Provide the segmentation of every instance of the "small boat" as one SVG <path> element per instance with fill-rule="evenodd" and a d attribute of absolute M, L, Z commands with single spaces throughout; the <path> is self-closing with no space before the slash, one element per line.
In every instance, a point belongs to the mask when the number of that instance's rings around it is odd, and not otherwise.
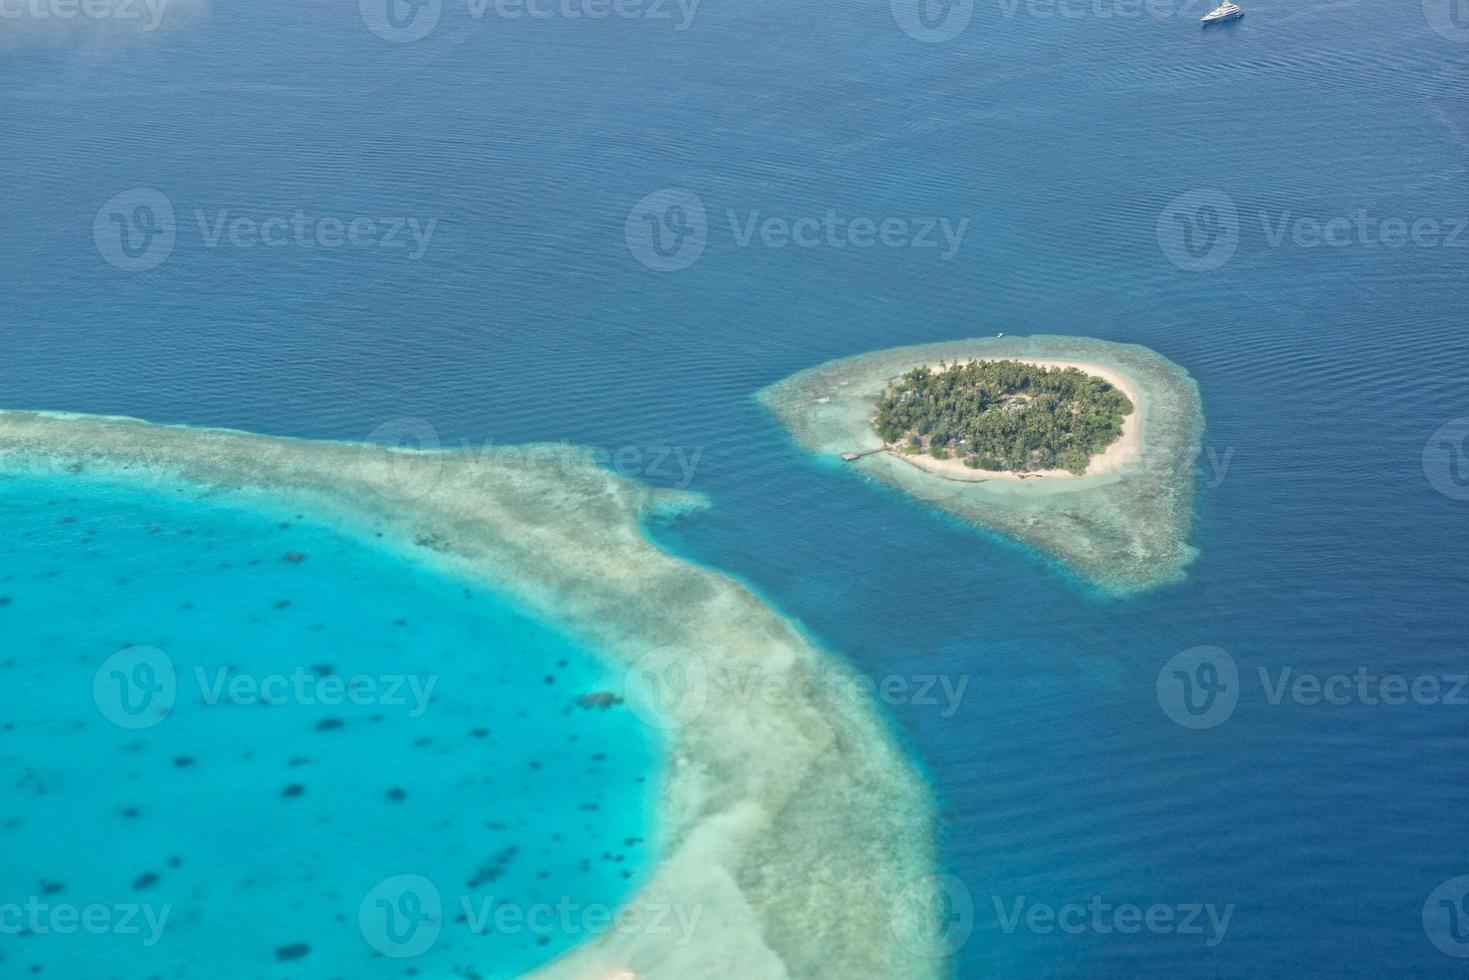
<path fill-rule="evenodd" d="M 1202 17 L 1202 23 L 1206 26 L 1216 23 L 1220 23 L 1242 18 L 1244 11 L 1231 0 L 1225 0 L 1222 4 Z"/>
<path fill-rule="evenodd" d="M 1004 332 L 1002 331 L 997 333 L 996 338 L 997 336 L 997 339 L 1005 337 L 1004 336 Z"/>

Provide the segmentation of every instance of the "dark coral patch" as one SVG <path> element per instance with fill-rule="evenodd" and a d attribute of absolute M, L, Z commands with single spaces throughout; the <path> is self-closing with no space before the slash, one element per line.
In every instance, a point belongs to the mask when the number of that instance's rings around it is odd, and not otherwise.
<path fill-rule="evenodd" d="M 509 864 L 519 853 L 519 846 L 511 845 L 493 855 L 469 880 L 467 885 L 471 888 L 477 888 L 498 880 L 504 873 Z"/>

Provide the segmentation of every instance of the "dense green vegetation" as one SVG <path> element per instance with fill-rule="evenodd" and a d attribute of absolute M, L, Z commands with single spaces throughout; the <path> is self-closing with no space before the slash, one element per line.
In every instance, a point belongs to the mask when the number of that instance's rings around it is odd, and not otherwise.
<path fill-rule="evenodd" d="M 1084 473 L 1090 458 L 1121 436 L 1123 418 L 1134 410 L 1129 398 L 1106 381 L 1073 368 L 1048 369 L 1012 361 L 975 362 L 935 370 L 919 366 L 894 383 L 879 400 L 874 424 L 883 441 L 911 453 L 925 452 L 937 459 L 956 457 L 974 469 L 1025 471 L 1064 468 L 1078 475 Z"/>

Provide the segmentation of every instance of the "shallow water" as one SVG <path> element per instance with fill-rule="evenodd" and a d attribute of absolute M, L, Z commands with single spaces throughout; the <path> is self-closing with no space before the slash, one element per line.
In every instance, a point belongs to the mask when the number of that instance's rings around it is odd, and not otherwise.
<path fill-rule="evenodd" d="M 743 578 L 872 676 L 942 673 L 971 679 L 958 712 L 904 700 L 889 709 L 943 796 L 947 866 L 972 892 L 974 930 L 953 961 L 960 976 L 1458 976 L 1463 970 L 1425 937 L 1421 909 L 1439 883 L 1465 872 L 1464 707 L 1270 704 L 1254 671 L 1462 673 L 1466 503 L 1446 470 L 1425 476 L 1424 450 L 1441 424 L 1466 415 L 1465 249 L 1271 244 L 1282 217 L 1464 215 L 1469 49 L 1432 31 L 1421 3 L 1250 0 L 1243 22 L 1202 33 L 1193 18 L 1032 16 L 1026 4 L 977 4 L 973 27 L 948 44 L 919 44 L 897 29 L 888 3 L 706 2 L 691 30 L 628 21 L 469 21 L 461 4 L 445 3 L 448 33 L 404 50 L 365 31 L 353 3 L 214 4 L 200 27 L 86 58 L 34 45 L 0 61 L 7 106 L 0 137 L 14 188 L 1 254 L 0 403 L 358 440 L 395 417 L 425 417 L 446 446 L 557 438 L 628 451 L 626 473 L 707 492 L 713 507 L 659 532 L 661 542 Z M 1188 582 L 1132 601 L 1110 602 L 1030 551 L 974 532 L 792 449 L 750 394 L 787 375 L 841 355 L 1005 331 L 1067 333 L 1145 345 L 1185 368 L 1199 383 L 1208 420 Z M 433 247 L 418 263 L 374 251 L 210 248 L 195 230 L 194 209 L 269 216 L 299 207 L 322 213 L 440 217 Z M 740 247 L 724 217 L 822 215 L 831 207 L 849 215 L 972 218 L 964 248 L 947 264 L 920 250 Z M 1211 949 L 1196 935 L 1005 932 L 992 901 L 1085 902 L 1094 893 L 1112 902 L 1237 903 L 1225 940 Z M 686 271 L 656 276 L 632 258 L 623 236 L 628 211 L 649 192 L 678 185 L 700 193 L 716 229 L 702 259 Z M 136 186 L 167 192 L 186 230 L 162 267 L 125 275 L 97 256 L 91 224 L 107 198 Z M 1219 728 L 1187 731 L 1160 711 L 1154 683 L 1171 656 L 1206 643 L 1237 658 L 1250 695 Z M 1159 250 L 1158 217 L 1176 196 L 1213 186 L 1233 195 L 1242 221 L 1237 253 L 1212 273 L 1185 273 Z M 665 446 L 698 458 L 692 473 L 655 464 Z"/>
<path fill-rule="evenodd" d="M 577 706 L 577 698 L 621 681 L 582 647 L 538 624 L 486 590 L 427 571 L 294 513 L 245 512 L 165 485 L 144 491 L 86 479 L 0 478 L 0 614 L 5 640 L 0 669 L 7 693 L 0 737 L 1 881 L 31 934 L 9 938 L 0 953 L 6 973 L 106 977 L 218 975 L 263 976 L 402 976 L 406 963 L 431 976 L 472 965 L 482 976 L 513 977 L 606 927 L 598 917 L 627 899 L 645 879 L 658 845 L 654 808 L 660 763 L 659 735 L 630 714 Z M 57 943 L 69 913 L 101 905 L 119 928 L 77 931 Z"/>

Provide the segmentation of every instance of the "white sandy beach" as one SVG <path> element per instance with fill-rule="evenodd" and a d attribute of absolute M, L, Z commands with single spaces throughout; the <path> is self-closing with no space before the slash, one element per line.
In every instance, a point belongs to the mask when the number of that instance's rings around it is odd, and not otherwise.
<path fill-rule="evenodd" d="M 1100 476 L 1117 471 L 1135 461 L 1141 454 L 1142 415 L 1144 407 L 1136 386 L 1115 369 L 1088 362 L 1061 360 L 1039 360 L 1023 358 L 996 358 L 992 360 L 1010 360 L 1046 368 L 1076 368 L 1087 374 L 1101 378 L 1122 392 L 1134 406 L 1133 411 L 1123 419 L 1121 436 L 1105 449 L 1091 457 L 1084 477 Z M 889 454 L 916 467 L 950 479 L 970 482 L 1078 479 L 1077 475 L 1059 468 L 1026 472 L 978 470 L 968 467 L 958 458 L 936 459 L 926 454 L 906 454 L 890 445 L 888 449 Z M 945 370 L 947 366 L 928 365 L 936 373 Z M 956 362 L 948 367 L 971 363 L 972 359 Z"/>

